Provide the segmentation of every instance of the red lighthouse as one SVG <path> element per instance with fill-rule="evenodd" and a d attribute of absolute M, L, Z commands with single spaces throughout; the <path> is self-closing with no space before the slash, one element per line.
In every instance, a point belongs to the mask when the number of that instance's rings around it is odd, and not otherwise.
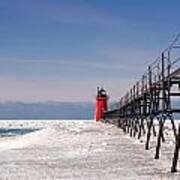
<path fill-rule="evenodd" d="M 108 105 L 107 107 L 107 103 L 108 97 L 106 92 L 103 88 L 99 88 L 98 86 L 97 90 L 96 105 L 96 121 L 99 121 L 104 118 L 104 112 L 107 111 Z"/>

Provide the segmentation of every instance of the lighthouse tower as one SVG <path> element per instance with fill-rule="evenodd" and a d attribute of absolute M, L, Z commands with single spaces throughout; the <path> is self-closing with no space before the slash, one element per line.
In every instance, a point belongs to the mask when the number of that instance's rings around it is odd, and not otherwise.
<path fill-rule="evenodd" d="M 108 106 L 107 103 L 108 97 L 106 92 L 103 88 L 99 88 L 98 86 L 97 90 L 96 105 L 96 121 L 99 121 L 104 118 L 104 112 L 107 111 Z"/>

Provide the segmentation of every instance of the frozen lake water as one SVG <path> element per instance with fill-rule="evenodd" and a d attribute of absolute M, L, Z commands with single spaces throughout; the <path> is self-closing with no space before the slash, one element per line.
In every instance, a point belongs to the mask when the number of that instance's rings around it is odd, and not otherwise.
<path fill-rule="evenodd" d="M 122 131 L 113 125 L 93 122 L 95 121 L 41 121 L 0 121 L 0 128 L 11 129 L 41 129 L 21 136 L 3 137 L 0 138 L 0 179 L 27 180 L 65 179 L 82 180 L 91 179 L 96 180 L 98 179 L 107 180 L 111 179 L 116 180 L 165 180 L 169 179 L 178 180 L 180 179 L 180 174 L 170 174 L 172 153 L 174 149 L 174 145 L 172 137 L 167 128 L 166 135 L 166 143 L 163 144 L 160 161 L 154 159 L 155 146 L 154 139 L 151 143 L 151 148 L 148 152 L 144 150 L 144 139 L 138 140 L 131 138 L 127 135 L 124 135 Z"/>
<path fill-rule="evenodd" d="M 36 131 L 40 129 L 36 129 L 32 128 L 33 129 L 29 128 L 0 128 L 0 137 L 4 137 L 17 136 L 23 135 Z"/>

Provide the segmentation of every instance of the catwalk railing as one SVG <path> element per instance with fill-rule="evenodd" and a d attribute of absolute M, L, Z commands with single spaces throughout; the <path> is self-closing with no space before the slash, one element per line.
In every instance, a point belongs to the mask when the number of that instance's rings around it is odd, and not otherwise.
<path fill-rule="evenodd" d="M 174 108 L 173 102 L 177 101 L 177 98 L 180 97 L 180 38 L 179 34 L 169 47 L 163 51 L 159 57 L 149 66 L 147 71 L 143 75 L 140 81 L 137 81 L 133 87 L 122 97 L 118 103 L 118 108 L 109 110 L 108 112 L 105 112 L 105 117 L 104 121 L 112 123 L 123 129 L 124 132 L 130 134 L 130 136 L 138 137 L 140 139 L 142 135 L 146 135 L 145 149 L 148 151 L 151 137 L 151 133 L 152 134 L 157 137 L 157 142 L 155 155 L 155 159 L 159 159 L 161 143 L 165 141 L 164 136 L 164 126 L 165 122 L 169 119 L 171 123 L 174 136 L 175 144 L 175 149 L 172 166 L 171 172 L 177 172 L 177 163 L 179 154 L 180 142 L 180 126 L 176 128 L 176 124 L 174 120 L 174 114 L 180 113 L 180 105 Z M 157 121 L 159 126 L 158 135 L 157 134 L 154 125 L 155 121 Z"/>

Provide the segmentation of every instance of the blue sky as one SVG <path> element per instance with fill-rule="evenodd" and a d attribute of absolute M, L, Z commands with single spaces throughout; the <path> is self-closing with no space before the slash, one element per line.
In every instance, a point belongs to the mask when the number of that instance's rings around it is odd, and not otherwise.
<path fill-rule="evenodd" d="M 96 86 L 99 85 L 106 87 L 112 100 L 117 99 L 125 93 L 134 80 L 138 79 L 143 72 L 145 67 L 156 57 L 161 50 L 165 48 L 174 37 L 180 30 L 179 12 L 180 2 L 177 0 L 156 0 L 147 1 L 141 0 L 50 0 L 7 0 L 0 2 L 0 80 L 1 86 L 0 101 L 93 101 L 95 96 Z"/>

